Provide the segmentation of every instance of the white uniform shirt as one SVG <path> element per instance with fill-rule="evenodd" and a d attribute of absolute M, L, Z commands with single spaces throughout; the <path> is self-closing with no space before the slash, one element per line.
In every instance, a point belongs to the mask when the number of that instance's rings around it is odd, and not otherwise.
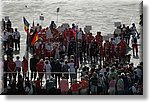
<path fill-rule="evenodd" d="M 115 38 L 114 42 L 117 44 L 119 44 L 121 40 L 119 39 L 122 37 L 119 36 Z"/>
<path fill-rule="evenodd" d="M 46 50 L 51 51 L 53 50 L 53 48 L 52 44 L 46 43 L 45 46 Z"/>
<path fill-rule="evenodd" d="M 10 35 L 14 38 L 13 33 L 7 32 L 6 31 L 7 40 Z"/>
<path fill-rule="evenodd" d="M 80 31 L 77 33 L 78 39 L 82 39 L 82 32 Z"/>
<path fill-rule="evenodd" d="M 2 32 L 2 41 L 7 41 L 8 37 L 6 32 Z M 5 34 L 4 35 L 4 33 L 5 33 Z"/>
<path fill-rule="evenodd" d="M 46 32 L 46 39 L 50 38 L 54 38 L 53 37 L 52 33 L 49 27 L 48 30 Z"/>
<path fill-rule="evenodd" d="M 17 32 L 14 32 L 13 36 L 14 34 L 14 39 L 18 40 L 16 39 L 20 38 L 20 34 L 17 30 Z"/>
<path fill-rule="evenodd" d="M 16 63 L 16 67 L 17 67 L 21 68 L 22 64 L 23 63 L 19 60 L 16 60 L 15 63 Z"/>
<path fill-rule="evenodd" d="M 72 62 L 68 63 L 68 64 L 70 68 L 70 70 L 68 70 L 72 73 L 75 73 L 75 70 L 74 63 L 70 63 Z"/>
<path fill-rule="evenodd" d="M 51 68 L 50 62 L 49 64 L 45 64 L 45 68 L 46 72 L 51 72 L 52 66 Z"/>

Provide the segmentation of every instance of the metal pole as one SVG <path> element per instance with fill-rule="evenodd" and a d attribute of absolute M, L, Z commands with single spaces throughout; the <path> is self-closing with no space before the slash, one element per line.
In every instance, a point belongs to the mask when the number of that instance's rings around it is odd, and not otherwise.
<path fill-rule="evenodd" d="M 57 14 L 57 27 L 58 25 L 58 13 L 60 9 L 61 8 L 57 8 L 57 12 L 56 10 Z"/>
<path fill-rule="evenodd" d="M 57 27 L 58 25 L 58 11 L 57 13 Z"/>

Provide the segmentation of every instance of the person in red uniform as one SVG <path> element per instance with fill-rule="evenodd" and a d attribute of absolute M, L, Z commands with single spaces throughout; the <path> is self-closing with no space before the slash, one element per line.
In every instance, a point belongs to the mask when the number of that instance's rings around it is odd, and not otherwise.
<path fill-rule="evenodd" d="M 119 44 L 121 48 L 121 56 L 120 56 L 123 60 L 124 63 L 125 61 L 126 49 L 127 45 L 125 41 L 122 39 L 121 40 Z"/>
<path fill-rule="evenodd" d="M 36 68 L 38 72 L 39 79 L 41 80 L 41 84 L 42 84 L 42 80 L 44 73 L 44 63 L 43 59 L 39 59 L 41 60 L 36 64 Z"/>
<path fill-rule="evenodd" d="M 81 87 L 79 83 L 78 84 L 76 79 L 73 84 L 72 84 L 70 88 L 71 88 L 71 91 L 73 95 L 78 95 L 79 93 L 79 91 Z"/>
<path fill-rule="evenodd" d="M 110 55 L 110 44 L 109 40 L 106 40 L 105 44 L 104 42 L 104 53 L 105 61 L 110 61 L 110 57 L 109 59 Z"/>
<path fill-rule="evenodd" d="M 22 66 L 23 78 L 23 79 L 27 77 L 26 76 L 28 69 L 28 60 L 24 57 L 23 56 Z"/>
<path fill-rule="evenodd" d="M 68 38 L 69 36 L 69 42 L 72 37 L 74 37 L 75 39 L 74 34 L 71 28 L 69 28 L 69 30 L 67 34 Z"/>
<path fill-rule="evenodd" d="M 100 67 L 102 64 L 101 60 L 102 61 L 104 62 L 104 47 L 103 46 L 99 46 L 99 51 L 100 63 Z"/>
<path fill-rule="evenodd" d="M 113 42 L 113 38 L 111 38 L 110 45 L 110 54 L 111 52 L 110 56 L 112 63 L 114 60 L 115 48 L 115 44 Z"/>
<path fill-rule="evenodd" d="M 16 79 L 16 64 L 13 60 L 13 58 L 10 58 L 10 62 L 8 62 L 8 66 L 7 64 L 8 68 L 9 75 L 10 83 L 12 80 L 12 75 L 15 81 Z"/>
<path fill-rule="evenodd" d="M 39 78 L 38 77 L 36 81 L 34 81 L 36 87 L 36 91 L 38 95 L 41 93 L 41 83 Z"/>
<path fill-rule="evenodd" d="M 103 35 L 102 37 L 101 32 L 97 32 L 97 35 L 95 37 L 96 41 L 98 45 L 98 46 L 102 46 L 103 40 Z"/>

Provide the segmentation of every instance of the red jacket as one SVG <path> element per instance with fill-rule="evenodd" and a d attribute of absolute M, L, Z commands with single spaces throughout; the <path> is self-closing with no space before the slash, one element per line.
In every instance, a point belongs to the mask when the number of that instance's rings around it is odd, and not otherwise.
<path fill-rule="evenodd" d="M 44 70 L 44 61 L 40 61 L 42 62 L 38 62 L 36 66 L 37 71 L 39 72 L 43 72 Z"/>
<path fill-rule="evenodd" d="M 15 72 L 16 70 L 16 63 L 12 61 L 10 62 L 8 62 L 8 71 L 11 72 Z"/>
<path fill-rule="evenodd" d="M 22 68 L 23 72 L 27 72 L 28 68 L 28 59 L 27 61 L 26 59 L 22 61 Z"/>

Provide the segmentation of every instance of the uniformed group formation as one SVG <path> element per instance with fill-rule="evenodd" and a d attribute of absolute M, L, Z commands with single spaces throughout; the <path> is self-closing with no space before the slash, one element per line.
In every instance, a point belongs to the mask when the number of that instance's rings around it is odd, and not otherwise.
<path fill-rule="evenodd" d="M 79 94 L 83 95 L 88 94 L 116 95 L 141 94 L 143 94 L 143 63 L 139 61 L 139 65 L 137 66 L 130 62 L 131 55 L 126 53 L 129 46 L 133 51 L 133 56 L 138 56 L 138 44 L 139 34 L 136 29 L 135 24 L 132 24 L 131 28 L 125 26 L 125 25 L 117 27 L 114 32 L 114 37 L 104 40 L 101 32 L 97 32 L 96 36 L 94 36 L 89 32 L 84 32 L 73 23 L 71 28 L 67 28 L 60 32 L 56 27 L 56 25 L 53 21 L 48 28 L 44 29 L 38 24 L 32 27 L 28 33 L 31 36 L 28 36 L 28 46 L 30 46 L 30 51 L 33 55 L 30 59 L 23 57 L 23 61 L 20 60 L 19 56 L 16 57 L 16 61 L 14 61 L 11 54 L 7 54 L 7 59 L 4 58 L 4 87 L 9 90 L 5 93 L 2 94 L 72 94 L 74 95 Z M 36 35 L 38 33 L 38 40 L 33 44 L 33 39 Z"/>

